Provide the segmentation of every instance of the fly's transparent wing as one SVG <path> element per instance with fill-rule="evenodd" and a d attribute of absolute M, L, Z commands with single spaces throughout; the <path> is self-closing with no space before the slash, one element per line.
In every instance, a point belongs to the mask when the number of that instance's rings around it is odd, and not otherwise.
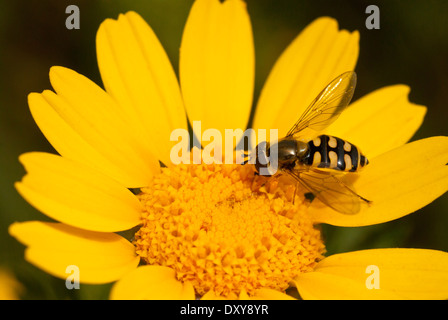
<path fill-rule="evenodd" d="M 347 107 L 351 100 L 355 89 L 357 78 L 355 72 L 350 71 L 342 74 L 336 78 L 319 94 L 302 115 L 293 127 L 289 131 L 286 136 L 292 136 L 307 128 L 308 128 L 318 131 L 322 130 L 335 121 L 345 108 Z"/>
<path fill-rule="evenodd" d="M 363 201 L 368 204 L 371 202 L 357 194 L 352 187 L 338 179 L 335 173 L 313 169 L 301 171 L 297 170 L 286 171 L 291 175 L 316 197 L 326 205 L 341 213 L 350 215 L 358 213 L 360 210 L 360 205 Z"/>

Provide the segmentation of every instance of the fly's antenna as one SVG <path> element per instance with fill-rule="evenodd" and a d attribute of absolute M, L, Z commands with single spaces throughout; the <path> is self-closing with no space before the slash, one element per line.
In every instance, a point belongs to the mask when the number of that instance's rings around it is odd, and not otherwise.
<path fill-rule="evenodd" d="M 248 151 L 244 151 L 243 156 L 244 161 L 243 161 L 242 165 L 244 165 L 248 163 L 250 159 L 250 155 Z"/>

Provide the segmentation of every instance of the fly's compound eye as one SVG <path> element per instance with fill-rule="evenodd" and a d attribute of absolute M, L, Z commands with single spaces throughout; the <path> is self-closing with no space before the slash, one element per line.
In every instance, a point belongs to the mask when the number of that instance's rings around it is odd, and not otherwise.
<path fill-rule="evenodd" d="M 278 154 L 278 150 L 277 143 L 271 146 L 266 142 L 261 142 L 255 149 L 255 168 L 258 174 L 264 176 L 270 177 L 277 173 L 278 166 L 278 159 L 277 161 Z"/>

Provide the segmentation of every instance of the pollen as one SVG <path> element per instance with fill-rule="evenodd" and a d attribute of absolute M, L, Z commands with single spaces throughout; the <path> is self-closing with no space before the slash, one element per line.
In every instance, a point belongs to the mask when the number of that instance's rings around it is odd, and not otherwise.
<path fill-rule="evenodd" d="M 279 178 L 256 176 L 252 165 L 224 164 L 197 164 L 191 165 L 182 164 L 168 168 L 163 168 L 162 173 L 155 177 L 150 186 L 143 188 L 138 196 L 145 208 L 142 218 L 142 226 L 135 236 L 134 243 L 137 253 L 146 264 L 166 266 L 174 269 L 178 280 L 192 283 L 198 297 L 210 292 L 218 296 L 235 299 L 242 291 L 254 296 L 257 289 L 266 288 L 285 291 L 293 279 L 301 273 L 312 271 L 318 261 L 322 259 L 325 250 L 320 231 L 316 229 L 307 214 L 308 204 L 303 196 L 303 192 L 297 192 L 295 183 L 283 176 Z"/>

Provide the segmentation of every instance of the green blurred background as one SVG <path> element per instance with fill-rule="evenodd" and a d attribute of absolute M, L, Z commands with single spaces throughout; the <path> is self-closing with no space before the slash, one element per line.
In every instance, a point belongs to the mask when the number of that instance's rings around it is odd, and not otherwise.
<path fill-rule="evenodd" d="M 17 159 L 20 154 L 29 151 L 54 151 L 34 123 L 27 105 L 27 94 L 51 88 L 48 77 L 49 68 L 54 65 L 69 67 L 101 84 L 95 53 L 95 37 L 98 26 L 105 18 L 117 18 L 118 14 L 131 10 L 139 12 L 155 31 L 165 48 L 176 70 L 178 65 L 178 51 L 184 24 L 193 0 L 161 0 L 129 1 L 95 0 L 86 1 L 1 0 L 0 5 L 0 96 L 0 266 L 11 270 L 24 287 L 21 297 L 27 299 L 106 299 L 111 285 L 95 286 L 81 284 L 81 290 L 66 290 L 64 281 L 48 275 L 24 261 L 23 254 L 24 247 L 8 235 L 7 228 L 14 221 L 49 219 L 31 207 L 18 195 L 13 186 L 25 173 Z M 448 74 L 448 2 L 443 0 L 435 1 L 348 1 L 246 0 L 253 27 L 256 53 L 256 72 L 255 103 L 269 71 L 277 58 L 294 37 L 309 23 L 316 18 L 324 15 L 336 18 L 343 29 L 359 30 L 361 36 L 359 61 L 357 66 L 358 82 L 354 100 L 383 86 L 401 83 L 411 86 L 410 101 L 429 107 L 424 123 L 413 140 L 440 135 L 447 135 L 448 100 L 447 96 Z M 367 248 L 398 247 L 428 248 L 448 251 L 448 198 L 446 194 L 418 212 L 385 224 L 356 228 L 342 228 L 323 226 L 329 254 Z M 80 30 L 67 30 L 65 26 L 66 6 L 76 4 L 80 10 L 81 26 Z M 380 9 L 380 30 L 369 30 L 365 28 L 366 6 L 376 4 Z"/>

